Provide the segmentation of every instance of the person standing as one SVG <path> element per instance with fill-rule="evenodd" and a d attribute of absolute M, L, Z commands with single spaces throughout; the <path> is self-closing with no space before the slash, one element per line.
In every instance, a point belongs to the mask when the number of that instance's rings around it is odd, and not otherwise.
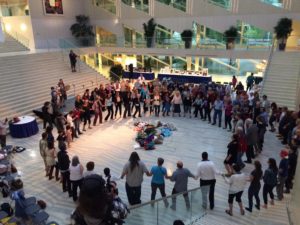
<path fill-rule="evenodd" d="M 99 124 L 102 124 L 102 105 L 100 99 L 100 98 L 101 97 L 97 96 L 92 106 L 92 110 L 94 111 L 94 117 L 93 126 L 97 126 L 96 125 L 99 117 Z"/>
<path fill-rule="evenodd" d="M 71 67 L 72 72 L 76 72 L 76 68 L 77 58 L 78 56 L 72 51 L 74 50 L 70 50 L 69 56 Z"/>
<path fill-rule="evenodd" d="M 46 153 L 48 149 L 47 134 L 45 131 L 43 134 L 42 132 L 42 138 L 39 142 L 39 146 L 40 154 L 43 160 L 45 166 L 46 176 L 48 176 L 47 164 L 46 157 Z"/>
<path fill-rule="evenodd" d="M 175 95 L 173 97 L 172 101 L 171 101 L 173 105 L 173 112 L 172 116 L 174 116 L 175 113 L 178 113 L 180 118 L 181 114 L 181 109 L 180 104 L 182 104 L 182 99 L 179 91 L 175 91 Z"/>
<path fill-rule="evenodd" d="M 248 191 L 248 198 L 249 206 L 245 208 L 247 211 L 252 212 L 253 204 L 253 196 L 254 196 L 256 200 L 256 204 L 255 206 L 259 211 L 260 209 L 260 201 L 259 194 L 261 187 L 261 185 L 260 180 L 261 180 L 263 175 L 262 166 L 260 162 L 259 161 L 255 161 L 254 163 L 255 169 L 251 172 L 250 179 L 250 183 L 251 181 Z"/>
<path fill-rule="evenodd" d="M 114 98 L 115 110 L 115 119 L 117 116 L 118 111 L 119 111 L 120 119 L 122 115 L 122 100 L 120 94 L 120 93 L 121 92 L 117 91 Z"/>
<path fill-rule="evenodd" d="M 213 162 L 208 160 L 208 153 L 203 151 L 202 156 L 202 161 L 198 163 L 197 168 L 197 178 L 200 178 L 200 184 L 202 195 L 202 207 L 207 210 L 207 196 L 209 192 L 209 195 L 210 209 L 212 210 L 214 207 L 214 193 L 216 181 L 216 177 L 217 171 L 214 163 Z"/>
<path fill-rule="evenodd" d="M 268 194 L 270 195 L 271 201 L 271 205 L 274 205 L 274 197 L 273 190 L 277 183 L 277 180 L 278 168 L 276 164 L 276 160 L 273 158 L 269 158 L 268 163 L 269 166 L 267 170 L 265 170 L 263 177 L 264 184 L 263 189 L 263 195 L 264 203 L 263 208 L 267 208 L 268 202 Z"/>
<path fill-rule="evenodd" d="M 234 134 L 231 139 L 231 142 L 228 144 L 227 149 L 228 149 L 226 159 L 225 157 L 224 164 L 227 171 L 227 175 L 230 176 L 233 174 L 233 164 L 235 164 L 237 163 L 238 147 L 239 147 L 238 142 L 238 135 L 236 134 Z"/>
<path fill-rule="evenodd" d="M 237 83 L 237 79 L 235 75 L 232 77 L 232 82 L 231 82 L 233 87 L 233 91 L 235 88 Z"/>
<path fill-rule="evenodd" d="M 0 140 L 1 148 L 4 148 L 6 145 L 6 137 L 7 133 L 6 128 L 7 130 L 6 126 L 8 121 L 7 117 L 3 122 L 1 120 L 0 123 Z"/>
<path fill-rule="evenodd" d="M 112 120 L 113 120 L 114 113 L 113 106 L 113 102 L 112 95 L 110 93 L 106 96 L 105 103 L 105 104 L 107 111 L 108 112 L 106 118 L 105 116 L 105 121 L 107 121 L 110 116 L 111 121 Z"/>
<path fill-rule="evenodd" d="M 166 168 L 162 166 L 164 162 L 164 159 L 162 158 L 158 158 L 157 162 L 157 166 L 154 166 L 151 168 L 150 175 L 152 175 L 151 188 L 152 192 L 151 193 L 151 201 L 155 200 L 156 193 L 157 189 L 159 189 L 162 197 L 166 197 L 165 188 L 165 182 L 164 178 L 167 177 L 167 172 Z M 164 201 L 165 207 L 168 207 L 169 204 L 166 198 Z"/>
<path fill-rule="evenodd" d="M 225 182 L 229 184 L 229 192 L 228 199 L 229 209 L 225 210 L 225 211 L 228 215 L 232 216 L 233 214 L 232 209 L 233 211 L 233 202 L 234 198 L 235 198 L 239 205 L 241 215 L 243 215 L 245 214 L 245 210 L 244 210 L 241 197 L 242 197 L 242 195 L 247 183 L 247 178 L 245 174 L 241 172 L 241 169 L 239 165 L 235 164 L 236 165 L 233 165 L 234 174 L 229 178 L 226 178 L 224 175 Z"/>
<path fill-rule="evenodd" d="M 233 108 L 231 100 L 229 100 L 225 106 L 224 109 L 225 107 L 225 124 L 224 129 L 227 129 L 227 125 L 228 127 L 228 131 L 230 132 L 232 130 L 232 126 L 231 122 L 232 118 Z"/>
<path fill-rule="evenodd" d="M 278 183 L 276 187 L 277 196 L 280 201 L 282 200 L 284 196 L 283 195 L 284 187 L 286 180 L 288 176 L 288 172 L 289 162 L 288 157 L 289 153 L 288 150 L 284 149 L 285 150 L 281 150 L 280 154 L 281 160 L 279 164 L 278 179 Z"/>
<path fill-rule="evenodd" d="M 47 142 L 48 148 L 46 152 L 46 159 L 47 169 L 47 173 L 49 177 L 49 179 L 50 181 L 53 177 L 53 171 L 54 169 L 56 164 L 55 160 L 56 156 L 56 151 L 54 146 L 54 142 Z M 58 174 L 55 170 L 55 174 L 57 174 L 56 180 L 57 178 L 58 180 Z M 57 171 L 57 168 L 56 169 Z"/>
<path fill-rule="evenodd" d="M 251 75 L 247 77 L 246 84 L 247 82 L 247 86 L 246 91 L 251 90 L 254 82 L 255 77 L 254 79 L 254 75 L 252 72 Z"/>
<path fill-rule="evenodd" d="M 62 186 L 63 192 L 68 192 L 70 198 L 72 196 L 71 185 L 70 176 L 70 172 L 69 168 L 70 164 L 70 160 L 66 150 L 66 146 L 67 145 L 63 144 L 59 146 L 60 150 L 57 154 L 58 163 L 58 167 L 60 171 L 62 180 Z"/>
<path fill-rule="evenodd" d="M 121 179 L 123 179 L 126 175 L 126 182 L 125 186 L 128 200 L 129 204 L 132 205 L 140 204 L 141 202 L 141 187 L 143 180 L 143 176 L 145 172 L 147 174 L 146 175 L 150 176 L 150 174 L 145 164 L 141 161 L 139 156 L 136 152 L 132 152 L 130 156 L 129 160 L 125 165 L 122 172 Z"/>
<path fill-rule="evenodd" d="M 74 203 L 78 199 L 77 192 L 78 188 L 81 189 L 81 187 L 83 180 L 83 174 L 84 168 L 80 163 L 78 156 L 73 156 L 71 164 L 69 168 L 70 170 L 70 179 L 72 186 L 72 195 Z"/>
<path fill-rule="evenodd" d="M 212 125 L 216 125 L 216 120 L 218 116 L 218 126 L 221 127 L 222 113 L 223 106 L 223 102 L 220 98 L 220 96 L 218 96 L 216 100 L 215 99 L 213 107 L 214 109 L 213 121 Z"/>
<path fill-rule="evenodd" d="M 177 193 L 182 193 L 186 204 L 186 208 L 189 209 L 190 207 L 190 203 L 187 191 L 188 189 L 188 178 L 191 177 L 195 179 L 197 178 L 188 170 L 189 169 L 183 168 L 183 163 L 182 161 L 178 161 L 177 164 L 177 170 L 173 172 L 172 176 L 168 177 L 172 182 L 175 182 L 174 187 L 172 191 L 172 195 L 179 194 Z M 173 196 L 172 199 L 172 204 L 170 208 L 174 210 L 176 210 L 176 196 Z"/>
<path fill-rule="evenodd" d="M 245 125 L 246 138 L 247 148 L 246 154 L 247 160 L 243 162 L 248 163 L 252 163 L 252 159 L 256 157 L 255 156 L 254 149 L 257 143 L 258 139 L 258 129 L 256 124 L 253 124 L 253 120 L 249 118 L 247 120 L 246 118 Z"/>

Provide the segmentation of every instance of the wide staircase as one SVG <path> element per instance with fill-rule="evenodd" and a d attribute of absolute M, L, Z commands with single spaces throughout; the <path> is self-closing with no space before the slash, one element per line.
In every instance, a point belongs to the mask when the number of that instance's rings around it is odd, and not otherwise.
<path fill-rule="evenodd" d="M 49 53 L 42 53 L 10 56 L 6 57 L 0 57 L 1 74 L 0 75 L 0 118 L 10 118 L 17 116 L 32 114 L 32 110 L 41 107 L 45 101 L 50 101 L 50 87 L 57 85 L 59 79 L 62 78 L 66 85 L 70 85 L 69 96 L 73 96 L 77 94 L 82 94 L 84 89 L 96 87 L 98 83 L 106 83 L 108 80 L 91 68 L 85 64 L 80 62 L 78 64 L 80 67 L 76 73 L 72 73 L 70 68 L 68 59 L 59 52 L 53 52 Z"/>
<path fill-rule="evenodd" d="M 1 53 L 18 52 L 26 51 L 30 50 L 26 47 L 24 45 L 9 34 L 7 33 L 5 33 L 5 41 L 1 43 L 0 41 L 0 55 Z"/>
<path fill-rule="evenodd" d="M 287 106 L 291 110 L 298 109 L 299 100 L 300 74 L 300 52 L 277 52 L 279 51 L 273 53 L 269 66 L 266 73 L 263 88 L 262 93 L 267 95 L 270 101 L 274 101 L 280 106 Z"/>

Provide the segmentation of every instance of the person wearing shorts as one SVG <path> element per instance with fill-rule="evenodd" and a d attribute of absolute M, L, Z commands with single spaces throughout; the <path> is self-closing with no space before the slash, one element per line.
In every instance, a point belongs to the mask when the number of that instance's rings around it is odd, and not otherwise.
<path fill-rule="evenodd" d="M 229 192 L 228 199 L 229 209 L 225 210 L 225 211 L 228 215 L 232 216 L 233 202 L 234 200 L 239 203 L 238 204 L 240 208 L 241 215 L 243 215 L 245 214 L 245 210 L 244 210 L 241 198 L 244 190 L 246 186 L 247 182 L 247 178 L 245 174 L 241 173 L 241 169 L 239 165 L 235 164 L 233 166 L 234 173 L 230 178 L 226 178 L 224 175 L 225 181 L 225 182 L 229 184 Z"/>

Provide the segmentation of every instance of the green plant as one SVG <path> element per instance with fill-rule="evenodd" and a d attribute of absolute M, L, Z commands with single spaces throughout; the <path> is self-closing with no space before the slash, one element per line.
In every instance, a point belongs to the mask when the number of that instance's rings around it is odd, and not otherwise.
<path fill-rule="evenodd" d="M 279 48 L 280 50 L 284 50 L 286 46 L 286 42 L 292 31 L 293 31 L 292 26 L 292 20 L 288 18 L 281 18 L 278 22 L 276 26 L 274 27 L 274 31 L 276 35 L 276 39 L 282 42 L 279 43 Z"/>
<path fill-rule="evenodd" d="M 152 47 L 152 43 L 155 32 L 155 29 L 157 25 L 154 21 L 154 18 L 152 18 L 146 23 L 148 24 L 144 23 L 143 22 L 144 33 L 144 37 L 147 43 L 147 47 L 149 48 Z"/>
<path fill-rule="evenodd" d="M 193 35 L 193 31 L 191 30 L 184 30 L 181 34 L 181 38 L 185 43 L 185 48 L 187 49 L 191 47 L 192 39 Z"/>
<path fill-rule="evenodd" d="M 224 32 L 224 36 L 226 43 L 226 49 L 230 49 L 233 48 L 233 45 L 235 41 L 238 36 L 238 31 L 236 27 L 231 26 L 229 29 Z"/>
<path fill-rule="evenodd" d="M 91 38 L 95 36 L 94 32 L 93 31 L 93 25 L 92 27 L 89 23 L 89 17 L 84 15 L 77 15 L 76 18 L 76 23 L 73 24 L 70 28 L 70 30 L 73 36 L 81 42 L 81 44 L 85 46 L 90 44 L 90 42 Z"/>
<path fill-rule="evenodd" d="M 122 65 L 120 64 L 116 64 L 118 65 L 113 65 L 110 69 L 109 75 L 111 80 L 112 81 L 114 81 L 112 82 L 118 81 L 122 78 L 123 74 L 124 71 Z"/>

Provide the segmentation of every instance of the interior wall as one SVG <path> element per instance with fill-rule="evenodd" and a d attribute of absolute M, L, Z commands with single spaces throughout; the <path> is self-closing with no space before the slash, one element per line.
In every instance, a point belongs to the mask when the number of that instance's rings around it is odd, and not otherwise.
<path fill-rule="evenodd" d="M 59 39 L 67 39 L 72 37 L 70 30 L 70 26 L 75 23 L 75 15 L 85 14 L 85 9 L 84 5 L 83 0 L 63 0 L 63 15 L 45 15 L 43 5 L 43 0 L 36 1 L 38 0 L 29 0 L 29 5 L 31 18 L 32 22 L 33 32 L 35 43 L 36 48 L 51 48 L 58 47 Z"/>
<path fill-rule="evenodd" d="M 288 39 L 287 44 L 287 48 L 291 48 L 300 47 L 300 22 L 295 20 L 293 22 L 293 26 L 292 28 L 293 30 L 290 37 Z"/>
<path fill-rule="evenodd" d="M 35 44 L 31 22 L 31 18 L 28 16 L 14 16 L 10 17 L 2 17 L 3 24 L 5 25 L 9 24 L 11 27 L 11 31 L 14 32 L 15 32 L 29 40 L 29 47 L 30 49 L 34 49 L 35 48 Z M 21 30 L 21 25 L 26 26 L 26 29 Z"/>

